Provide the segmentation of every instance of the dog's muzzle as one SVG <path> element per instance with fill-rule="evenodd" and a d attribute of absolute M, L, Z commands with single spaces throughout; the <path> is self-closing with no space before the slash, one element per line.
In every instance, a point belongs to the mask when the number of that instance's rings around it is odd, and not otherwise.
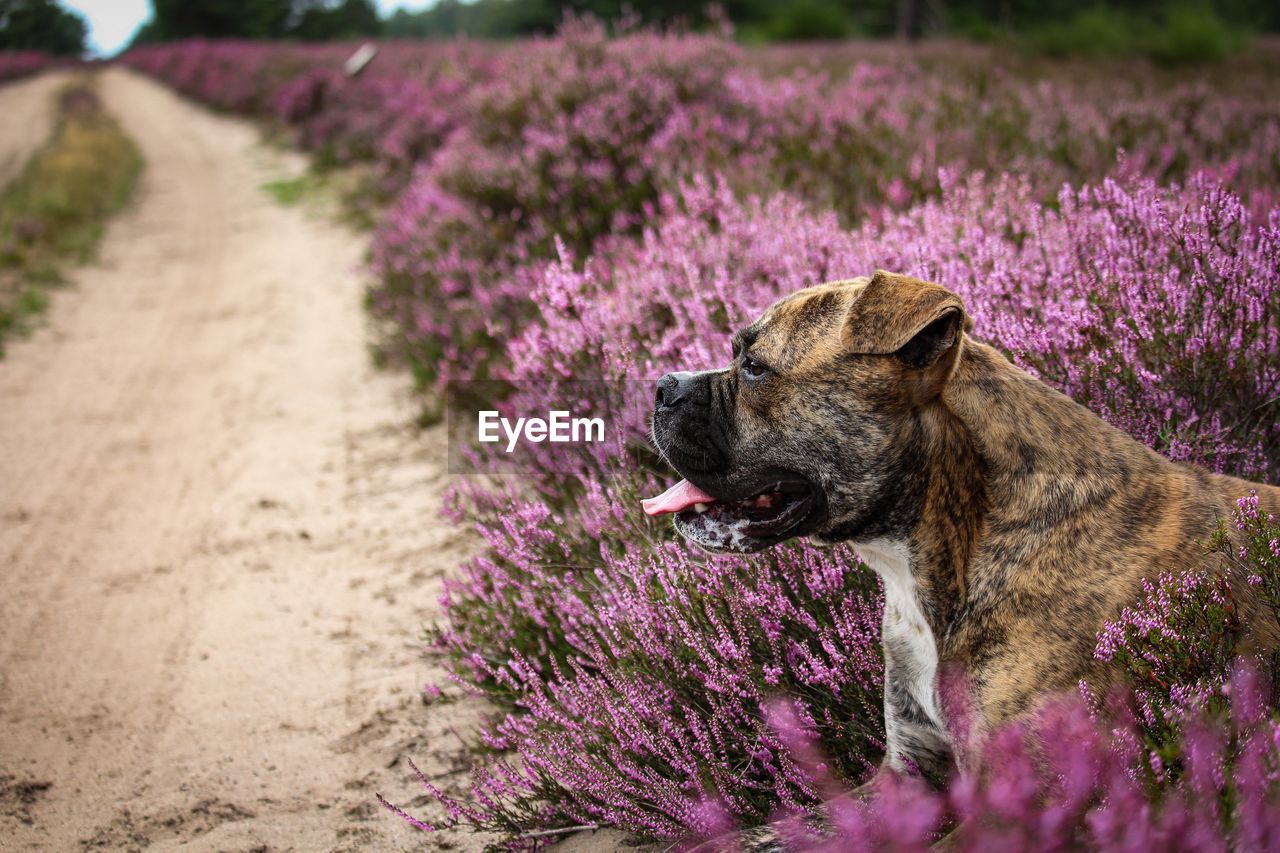
<path fill-rule="evenodd" d="M 720 423 L 731 415 L 714 411 L 715 395 L 710 383 L 724 372 L 677 372 L 662 376 L 656 387 L 653 437 L 659 451 L 685 478 L 659 496 L 643 501 L 644 511 L 651 516 L 674 514 L 675 529 L 685 538 L 711 552 L 752 552 L 804 533 L 822 506 L 820 495 L 804 478 L 784 469 L 764 465 L 754 458 L 741 465 L 734 460 L 728 423 Z"/>

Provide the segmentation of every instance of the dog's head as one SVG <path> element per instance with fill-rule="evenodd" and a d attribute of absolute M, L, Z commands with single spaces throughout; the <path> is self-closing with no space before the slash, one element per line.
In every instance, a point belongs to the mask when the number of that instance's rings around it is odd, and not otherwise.
<path fill-rule="evenodd" d="M 879 271 L 874 276 L 811 287 L 780 300 L 732 340 L 732 362 L 722 370 L 667 374 L 658 383 L 652 435 L 660 453 L 686 479 L 644 505 L 650 516 L 674 512 L 677 531 L 700 547 L 713 552 L 752 552 L 800 535 L 834 541 L 900 533 L 892 527 L 911 523 L 911 499 L 923 486 L 919 422 L 955 368 L 968 322 L 960 298 L 944 288 L 909 277 Z"/>

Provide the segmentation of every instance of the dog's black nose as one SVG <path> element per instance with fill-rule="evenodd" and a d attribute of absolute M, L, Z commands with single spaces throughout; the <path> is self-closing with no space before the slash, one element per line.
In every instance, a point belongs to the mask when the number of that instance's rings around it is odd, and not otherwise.
<path fill-rule="evenodd" d="M 657 383 L 656 404 L 657 408 L 673 408 L 679 405 L 689 397 L 693 386 L 694 374 L 686 371 L 665 374 Z"/>

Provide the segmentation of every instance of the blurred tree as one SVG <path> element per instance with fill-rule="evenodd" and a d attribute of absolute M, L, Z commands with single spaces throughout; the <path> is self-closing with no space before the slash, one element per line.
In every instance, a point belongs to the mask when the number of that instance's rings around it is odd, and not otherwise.
<path fill-rule="evenodd" d="M 1014 34 L 1031 35 L 1029 43 L 1051 45 L 1055 51 L 1076 53 L 1087 48 L 1100 53 L 1106 45 L 1123 44 L 1126 50 L 1147 50 L 1136 43 L 1161 26 L 1171 28 L 1168 50 L 1187 50 L 1188 36 L 1207 25 L 1228 30 L 1280 30 L 1280 0 L 719 0 L 717 4 L 746 40 L 808 40 L 858 35 L 910 38 L 946 32 L 983 38 Z M 443 0 L 419 12 L 398 11 L 379 23 L 373 0 L 152 0 L 155 18 L 137 37 L 141 41 L 200 36 L 221 37 L 328 39 L 381 35 L 399 38 L 468 36 L 484 38 L 507 38 L 554 31 L 567 13 L 588 14 L 607 22 L 636 18 L 645 23 L 683 23 L 698 28 L 718 21 L 702 0 Z M 51 0 L 0 0 L 0 4 L 53 5 Z"/>
<path fill-rule="evenodd" d="M 307 40 L 326 40 L 376 35 L 382 30 L 374 0 L 152 0 L 153 16 L 135 38 L 135 44 L 195 37 L 220 38 L 234 37 L 255 39 L 296 38 Z"/>
<path fill-rule="evenodd" d="M 851 14 L 838 0 L 796 0 L 785 8 L 771 16 L 759 32 L 770 41 L 802 41 L 839 39 L 849 37 L 855 33 L 855 26 Z"/>
<path fill-rule="evenodd" d="M 54 0 L 0 0 L 0 49 L 13 50 L 37 50 L 56 55 L 78 56 L 84 52 L 87 27 L 84 20 L 79 15 L 61 8 Z"/>
<path fill-rule="evenodd" d="M 195 37 L 208 37 L 277 38 L 285 35 L 292 11 L 292 0 L 152 0 L 153 18 L 139 34 L 138 41 L 159 41 Z"/>
<path fill-rule="evenodd" d="M 377 35 L 381 27 L 376 8 L 371 0 L 304 0 L 300 3 L 295 3 L 293 13 L 294 17 L 288 35 L 305 40 L 332 40 Z"/>
<path fill-rule="evenodd" d="M 399 9 L 384 23 L 383 32 L 389 37 L 443 37 L 466 35 L 484 38 L 501 38 L 553 31 L 563 17 L 562 5 L 554 0 L 478 0 L 474 2 L 463 2 L 459 0 L 441 0 L 434 7 L 414 13 Z"/>
<path fill-rule="evenodd" d="M 1127 19 L 1146 24 L 1159 23 L 1184 8 L 1208 9 L 1231 26 L 1272 31 L 1280 27 L 1280 4 L 1275 0 L 721 0 L 718 4 L 747 38 L 836 38 L 854 34 L 914 38 L 944 31 L 989 38 L 1003 32 L 1027 32 L 1041 27 L 1067 23 L 1084 15 L 1086 20 Z M 629 12 L 650 23 L 671 23 L 678 19 L 697 27 L 708 22 L 707 4 L 682 0 L 474 0 L 440 0 L 440 4 L 413 14 L 400 10 L 385 22 L 386 35 L 408 37 L 463 35 L 496 38 L 553 30 L 566 12 L 590 14 L 611 23 Z"/>

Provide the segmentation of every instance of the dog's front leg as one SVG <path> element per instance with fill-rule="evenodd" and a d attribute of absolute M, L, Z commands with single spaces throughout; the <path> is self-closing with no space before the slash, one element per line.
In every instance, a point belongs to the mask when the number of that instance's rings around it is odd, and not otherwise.
<path fill-rule="evenodd" d="M 932 781 L 941 782 L 948 780 L 953 770 L 954 760 L 950 739 L 938 720 L 936 709 L 932 713 L 923 706 L 927 702 L 932 710 L 939 707 L 932 670 L 927 672 L 915 655 L 905 654 L 890 634 L 886 632 L 884 701 L 886 742 L 886 755 L 880 772 L 921 773 Z"/>

